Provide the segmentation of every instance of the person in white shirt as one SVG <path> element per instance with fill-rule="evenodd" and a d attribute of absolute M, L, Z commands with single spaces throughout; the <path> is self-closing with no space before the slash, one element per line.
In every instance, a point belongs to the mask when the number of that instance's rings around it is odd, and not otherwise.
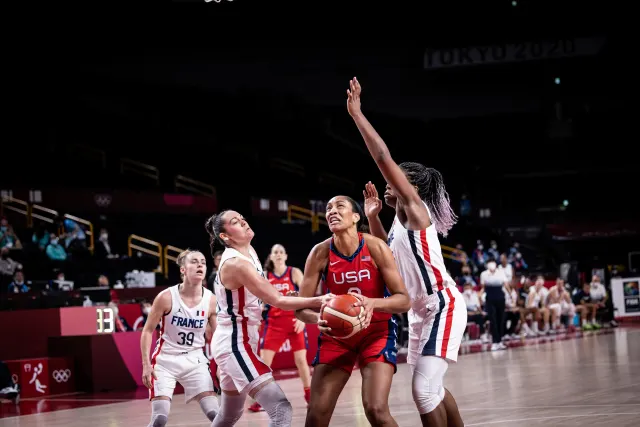
<path fill-rule="evenodd" d="M 538 314 L 534 319 L 532 326 L 534 332 L 540 335 L 544 335 L 548 333 L 550 329 L 549 323 L 550 317 L 550 312 L 547 306 L 547 297 L 549 292 L 544 285 L 544 276 L 538 276 L 534 286 L 530 287 L 529 295 L 527 299 L 526 308 L 538 308 Z M 540 317 L 543 319 L 544 327 L 543 331 L 538 332 L 538 324 Z"/>
<path fill-rule="evenodd" d="M 591 302 L 596 306 L 595 310 L 601 310 L 605 309 L 608 296 L 605 286 L 601 282 L 599 275 L 593 275 L 592 280 L 590 286 L 590 290 Z M 595 316 L 593 316 L 593 325 L 601 326 L 596 321 Z"/>
<path fill-rule="evenodd" d="M 576 311 L 575 305 L 571 301 L 570 295 L 564 286 L 565 282 L 562 278 L 557 278 L 556 285 L 552 287 L 548 294 L 547 301 L 548 307 L 551 313 L 552 325 L 553 330 L 558 330 L 561 325 L 561 316 L 566 315 L 571 323 Z"/>
<path fill-rule="evenodd" d="M 505 325 L 506 337 L 512 339 L 516 338 L 515 332 L 520 318 L 520 308 L 518 305 L 518 292 L 508 280 L 503 289 L 505 296 Z M 506 322 L 509 322 L 509 328 L 506 327 Z"/>
<path fill-rule="evenodd" d="M 486 313 L 483 312 L 479 297 L 477 292 L 473 288 L 472 283 L 465 283 L 464 288 L 463 294 L 463 298 L 466 304 L 467 310 L 467 314 L 468 322 L 472 322 L 476 323 L 479 327 L 480 334 L 484 336 L 484 326 L 486 319 Z"/>
<path fill-rule="evenodd" d="M 500 264 L 497 268 L 502 271 L 504 274 L 506 278 L 509 285 L 512 285 L 513 275 L 513 269 L 512 265 L 508 263 L 508 260 L 506 254 L 502 254 L 500 257 Z"/>

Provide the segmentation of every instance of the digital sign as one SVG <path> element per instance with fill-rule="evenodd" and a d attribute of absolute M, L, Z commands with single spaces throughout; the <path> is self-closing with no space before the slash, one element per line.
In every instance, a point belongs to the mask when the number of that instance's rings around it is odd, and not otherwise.
<path fill-rule="evenodd" d="M 97 314 L 97 333 L 101 334 L 104 333 L 113 333 L 115 329 L 115 322 L 114 313 L 112 308 L 97 308 L 96 312 Z"/>

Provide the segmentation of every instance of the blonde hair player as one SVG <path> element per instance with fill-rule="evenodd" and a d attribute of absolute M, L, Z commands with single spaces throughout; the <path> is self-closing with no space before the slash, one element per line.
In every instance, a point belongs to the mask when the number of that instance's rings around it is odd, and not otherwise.
<path fill-rule="evenodd" d="M 167 423 L 173 394 L 177 381 L 184 387 L 186 403 L 196 400 L 209 420 L 214 420 L 219 408 L 208 359 L 204 353 L 206 325 L 215 330 L 215 321 L 216 297 L 202 285 L 206 275 L 206 259 L 200 251 L 185 250 L 178 256 L 177 260 L 183 282 L 164 290 L 156 296 L 141 335 L 141 349 L 143 365 L 143 384 L 150 389 L 150 399 L 152 403 L 151 423 L 147 427 L 164 427 Z M 151 358 L 149 356 L 153 331 L 161 323 L 160 337 Z"/>
<path fill-rule="evenodd" d="M 262 307 L 261 301 L 283 310 L 294 310 L 306 308 L 318 309 L 332 298 L 331 294 L 319 297 L 305 298 L 283 295 L 275 289 L 265 277 L 262 266 L 251 243 L 254 233 L 242 215 L 232 210 L 227 210 L 209 218 L 204 226 L 210 235 L 212 250 L 217 240 L 226 247 L 222 255 L 214 286 L 218 301 L 217 326 L 213 336 L 212 345 L 214 358 L 220 368 L 220 381 L 222 394 L 220 410 L 211 427 L 232 427 L 242 416 L 247 394 L 263 407 L 269 416 L 272 427 L 287 427 L 291 425 L 292 407 L 281 388 L 275 383 L 271 370 L 257 354 Z"/>
<path fill-rule="evenodd" d="M 418 163 L 407 162 L 399 165 L 393 160 L 385 143 L 362 113 L 360 104 L 361 86 L 355 77 L 350 82 L 347 104 L 348 111 L 358 128 L 370 153 L 387 182 L 387 189 L 384 196 L 386 204 L 395 209 L 396 215 L 388 237 L 378 217 L 382 204 L 373 185 L 369 181 L 364 192 L 366 213 L 372 234 L 387 241 L 394 255 L 396 263 L 410 296 L 412 306 L 409 312 L 409 345 L 408 362 L 413 371 L 412 389 L 414 399 L 424 426 L 463 426 L 457 405 L 450 392 L 444 388 L 443 381 L 449 363 L 457 362 L 458 352 L 467 321 L 467 312 L 465 303 L 453 280 L 446 271 L 437 234 L 445 236 L 456 222 L 456 217 L 451 208 L 441 175 L 438 171 Z"/>

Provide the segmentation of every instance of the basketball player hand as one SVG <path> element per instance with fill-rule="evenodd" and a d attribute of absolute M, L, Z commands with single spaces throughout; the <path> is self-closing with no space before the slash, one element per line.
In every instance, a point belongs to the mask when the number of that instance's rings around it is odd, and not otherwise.
<path fill-rule="evenodd" d="M 374 184 L 373 185 L 370 180 L 365 186 L 365 190 L 363 190 L 364 200 L 364 206 L 365 214 L 367 218 L 374 217 L 378 215 L 382 208 L 382 201 L 379 199 L 377 190 Z"/>
<path fill-rule="evenodd" d="M 360 315 L 364 319 L 362 322 L 362 329 L 366 329 L 370 324 L 372 318 L 375 305 L 375 300 L 362 295 L 357 293 L 350 292 L 350 294 L 357 298 L 360 301 L 353 304 L 354 307 L 363 307 L 364 313 Z"/>
<path fill-rule="evenodd" d="M 297 334 L 303 331 L 305 327 L 305 323 L 296 318 L 294 319 L 293 320 L 294 328 L 294 332 Z"/>
<path fill-rule="evenodd" d="M 152 378 L 156 380 L 157 380 L 157 376 L 153 368 L 154 367 L 149 366 L 147 367 L 143 367 L 143 371 L 142 380 L 143 384 L 148 388 L 152 388 Z"/>
<path fill-rule="evenodd" d="M 353 117 L 361 113 L 361 105 L 360 101 L 361 87 L 359 83 L 355 77 L 350 81 L 350 89 L 347 90 L 348 99 L 347 102 L 347 107 L 349 114 Z"/>

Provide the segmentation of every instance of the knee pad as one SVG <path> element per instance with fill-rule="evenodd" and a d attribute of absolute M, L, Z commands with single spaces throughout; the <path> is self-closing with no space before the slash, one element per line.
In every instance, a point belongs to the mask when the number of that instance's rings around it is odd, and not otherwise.
<path fill-rule="evenodd" d="M 152 414 L 151 421 L 148 427 L 163 427 L 167 425 L 170 406 L 170 401 L 162 399 L 158 400 L 152 400 Z"/>
<path fill-rule="evenodd" d="M 210 421 L 213 421 L 219 411 L 219 405 L 216 396 L 206 396 L 199 401 L 199 403 L 201 408 L 204 413 Z"/>
<path fill-rule="evenodd" d="M 241 417 L 243 413 L 246 398 L 246 394 L 234 395 L 230 395 L 223 393 L 221 401 L 220 409 L 210 427 L 226 427 L 233 426 Z"/>
<path fill-rule="evenodd" d="M 253 398 L 263 407 L 269 416 L 270 422 L 269 427 L 287 427 L 291 426 L 292 414 L 292 407 L 281 388 L 275 382 L 271 382 L 258 391 Z"/>
<path fill-rule="evenodd" d="M 413 371 L 412 392 L 414 401 L 420 414 L 426 414 L 431 412 L 437 408 L 444 398 L 445 394 L 443 383 L 444 374 L 448 368 L 448 363 L 443 359 L 433 356 L 424 356 L 419 358 Z"/>

